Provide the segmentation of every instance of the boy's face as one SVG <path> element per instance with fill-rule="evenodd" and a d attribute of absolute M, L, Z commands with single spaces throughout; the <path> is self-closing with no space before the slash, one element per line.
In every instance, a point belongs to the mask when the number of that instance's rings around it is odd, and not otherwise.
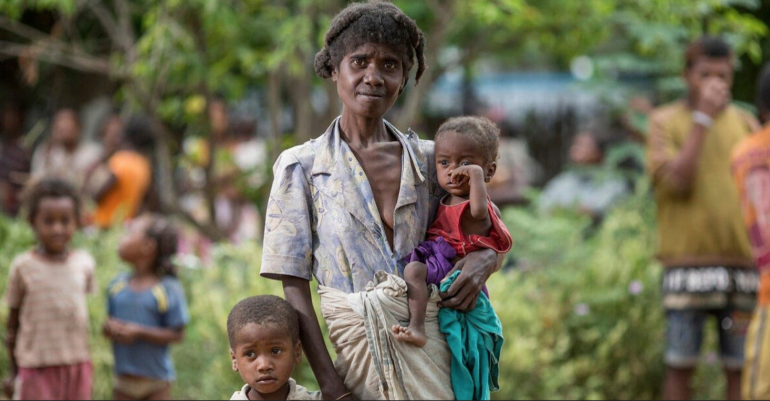
<path fill-rule="evenodd" d="M 33 228 L 37 235 L 39 241 L 44 247 L 46 252 L 52 255 L 58 255 L 65 252 L 77 228 L 77 220 L 74 201 L 67 197 L 59 197 L 57 198 L 44 198 L 40 200 L 37 211 L 32 222 Z"/>
<path fill-rule="evenodd" d="M 439 183 L 441 187 L 454 196 L 466 197 L 470 192 L 470 180 L 464 180 L 459 185 L 452 182 L 452 171 L 462 166 L 477 165 L 481 167 L 484 172 L 485 180 L 487 182 L 494 176 L 496 169 L 496 162 L 487 162 L 484 153 L 479 144 L 468 140 L 459 134 L 450 131 L 442 133 L 439 141 L 436 142 L 435 151 L 435 156 Z"/>
<path fill-rule="evenodd" d="M 732 88 L 734 76 L 733 62 L 728 58 L 719 58 L 699 57 L 689 69 L 685 71 L 684 76 L 686 82 L 690 93 L 697 94 L 701 93 L 702 88 L 708 81 L 716 81 L 717 84 L 726 86 L 729 90 Z"/>
<path fill-rule="evenodd" d="M 262 324 L 250 323 L 239 330 L 235 336 L 235 349 L 231 349 L 231 355 L 233 370 L 238 371 L 242 379 L 251 389 L 247 395 L 249 399 L 285 399 L 288 394 L 288 381 L 291 377 L 295 366 L 301 362 L 302 351 L 299 341 L 294 345 L 287 330 L 275 324 Z"/>

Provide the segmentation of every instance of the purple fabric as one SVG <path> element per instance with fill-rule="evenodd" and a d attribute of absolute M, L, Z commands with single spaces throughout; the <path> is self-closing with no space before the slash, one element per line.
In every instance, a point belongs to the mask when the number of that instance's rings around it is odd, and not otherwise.
<path fill-rule="evenodd" d="M 433 284 L 440 286 L 441 281 L 447 276 L 454 266 L 452 262 L 457 255 L 455 249 L 441 237 L 439 237 L 434 240 L 422 242 L 406 259 L 407 263 L 416 262 L 420 262 L 427 265 L 427 269 L 426 284 Z M 489 295 L 485 285 L 482 290 L 488 298 Z"/>

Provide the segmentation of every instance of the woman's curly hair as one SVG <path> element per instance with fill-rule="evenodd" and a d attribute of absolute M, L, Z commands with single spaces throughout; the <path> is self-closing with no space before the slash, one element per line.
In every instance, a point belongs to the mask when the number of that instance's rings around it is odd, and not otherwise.
<path fill-rule="evenodd" d="M 332 21 L 324 40 L 325 47 L 315 55 L 315 72 L 321 78 L 326 79 L 330 78 L 345 56 L 359 47 L 368 43 L 374 43 L 388 45 L 392 50 L 401 54 L 401 60 L 406 73 L 403 81 L 402 89 L 406 86 L 415 58 L 418 65 L 415 79 L 417 83 L 427 68 L 425 57 L 425 37 L 414 20 L 410 18 L 401 10 L 391 3 L 380 0 L 370 0 L 362 3 L 353 3 L 340 12 Z"/>

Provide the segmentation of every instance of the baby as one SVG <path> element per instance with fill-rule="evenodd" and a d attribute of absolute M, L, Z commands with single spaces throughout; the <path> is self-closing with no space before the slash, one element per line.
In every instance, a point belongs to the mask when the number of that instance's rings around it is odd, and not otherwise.
<path fill-rule="evenodd" d="M 442 199 L 434 222 L 427 233 L 428 240 L 416 249 L 405 269 L 404 276 L 407 286 L 410 320 L 409 327 L 394 325 L 392 330 L 397 339 L 422 347 L 427 341 L 424 326 L 428 297 L 427 284 L 439 284 L 452 269 L 456 261 L 473 251 L 489 248 L 501 254 L 509 251 L 512 245 L 510 233 L 501 221 L 499 209 L 489 200 L 486 187 L 496 172 L 500 131 L 489 119 L 481 117 L 460 117 L 448 120 L 439 129 L 435 138 L 435 157 L 439 184 L 448 194 Z"/>
<path fill-rule="evenodd" d="M 233 370 L 238 372 L 246 384 L 241 390 L 234 393 L 230 400 L 321 400 L 321 392 L 309 392 L 303 387 L 297 384 L 291 377 L 295 367 L 302 360 L 302 350 L 299 338 L 299 322 L 297 313 L 289 303 L 277 296 L 255 296 L 241 301 L 233 308 L 228 317 L 227 326 Z"/>

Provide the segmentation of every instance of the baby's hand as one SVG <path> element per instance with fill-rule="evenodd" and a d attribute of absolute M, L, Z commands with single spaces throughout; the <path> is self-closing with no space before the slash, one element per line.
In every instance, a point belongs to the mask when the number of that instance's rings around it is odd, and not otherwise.
<path fill-rule="evenodd" d="M 483 181 L 484 177 L 483 178 L 484 172 L 481 166 L 475 165 L 465 165 L 467 166 L 462 166 L 455 169 L 450 173 L 451 178 L 453 183 L 458 184 L 462 184 L 468 181 L 473 179 L 473 176 Z"/>

